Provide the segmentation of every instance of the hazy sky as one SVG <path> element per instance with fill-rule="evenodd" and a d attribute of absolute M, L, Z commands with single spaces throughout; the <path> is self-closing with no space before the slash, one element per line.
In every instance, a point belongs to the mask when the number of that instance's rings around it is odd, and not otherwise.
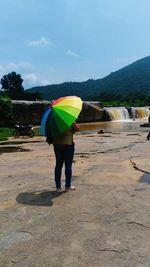
<path fill-rule="evenodd" d="M 150 0 L 0 0 L 0 78 L 5 74 L 14 71 L 21 74 L 24 80 L 23 86 L 27 88 L 39 85 L 43 85 L 68 81 L 83 81 L 92 78 L 94 79 L 103 77 L 114 71 L 119 69 L 143 57 L 150 55 L 150 36 L 149 32 L 150 24 Z"/>

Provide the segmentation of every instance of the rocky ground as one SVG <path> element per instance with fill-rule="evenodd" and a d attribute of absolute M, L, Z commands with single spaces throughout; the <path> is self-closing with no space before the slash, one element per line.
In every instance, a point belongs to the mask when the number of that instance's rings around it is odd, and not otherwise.
<path fill-rule="evenodd" d="M 149 251 L 150 245 L 150 167 L 149 163 L 150 151 L 150 141 L 146 140 L 146 133 L 124 132 L 125 133 L 81 134 L 75 135 L 76 151 L 73 166 L 73 184 L 78 188 L 75 192 L 59 193 L 55 192 L 53 171 L 55 162 L 53 147 L 46 144 L 45 138 L 39 137 L 28 139 L 9 140 L 0 144 L 0 202 L 0 267 L 81 267 L 150 267 L 150 261 Z M 15 152 L 9 154 L 10 150 Z M 64 180 L 64 169 L 63 171 L 63 182 Z"/>

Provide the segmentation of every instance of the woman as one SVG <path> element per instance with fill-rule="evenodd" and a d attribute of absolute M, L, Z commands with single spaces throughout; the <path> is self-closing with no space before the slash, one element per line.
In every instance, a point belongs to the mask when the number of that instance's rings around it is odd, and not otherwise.
<path fill-rule="evenodd" d="M 57 191 L 61 191 L 62 190 L 61 181 L 61 176 L 63 164 L 65 163 L 65 191 L 70 191 L 75 190 L 75 187 L 71 185 L 72 175 L 72 166 L 75 148 L 75 145 L 73 139 L 73 135 L 74 133 L 79 131 L 79 127 L 75 121 L 72 125 L 66 132 L 61 135 L 57 137 L 53 138 L 53 143 L 55 156 L 56 160 L 55 173 L 55 179 L 56 189 Z"/>

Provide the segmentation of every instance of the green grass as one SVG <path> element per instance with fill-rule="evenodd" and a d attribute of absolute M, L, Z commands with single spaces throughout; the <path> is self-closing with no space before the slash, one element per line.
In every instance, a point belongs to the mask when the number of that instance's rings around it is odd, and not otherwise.
<path fill-rule="evenodd" d="M 35 136 L 40 136 L 41 135 L 40 131 L 40 127 L 36 127 L 34 128 Z"/>
<path fill-rule="evenodd" d="M 9 139 L 7 138 L 12 136 L 13 128 L 0 128 L 0 141 L 4 141 Z M 35 136 L 40 136 L 41 135 L 40 132 L 40 127 L 36 127 L 34 128 Z"/>
<path fill-rule="evenodd" d="M 8 139 L 8 137 L 12 136 L 12 133 L 13 129 L 9 128 L 0 128 L 0 141 L 4 141 Z"/>

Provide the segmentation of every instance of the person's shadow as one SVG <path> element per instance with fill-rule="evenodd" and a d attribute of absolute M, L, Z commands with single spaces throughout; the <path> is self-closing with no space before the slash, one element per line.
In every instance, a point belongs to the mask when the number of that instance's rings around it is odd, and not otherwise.
<path fill-rule="evenodd" d="M 60 196 L 63 192 L 64 191 L 60 192 L 55 191 L 39 190 L 41 191 L 27 192 L 22 192 L 16 197 L 16 201 L 21 204 L 27 205 L 40 206 L 52 206 L 53 204 L 53 199 Z"/>

